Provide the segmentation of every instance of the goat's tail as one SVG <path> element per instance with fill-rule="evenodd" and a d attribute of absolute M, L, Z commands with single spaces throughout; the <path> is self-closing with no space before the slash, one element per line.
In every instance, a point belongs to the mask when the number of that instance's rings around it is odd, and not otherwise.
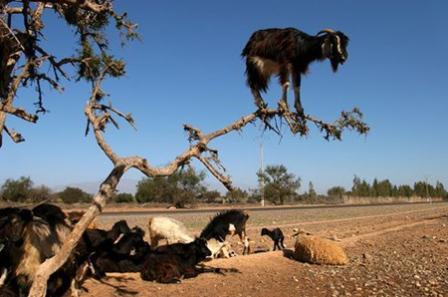
<path fill-rule="evenodd" d="M 269 78 L 262 73 L 254 62 L 249 58 L 247 58 L 246 61 L 246 69 L 247 83 L 252 90 L 254 90 L 266 92 L 268 88 Z"/>

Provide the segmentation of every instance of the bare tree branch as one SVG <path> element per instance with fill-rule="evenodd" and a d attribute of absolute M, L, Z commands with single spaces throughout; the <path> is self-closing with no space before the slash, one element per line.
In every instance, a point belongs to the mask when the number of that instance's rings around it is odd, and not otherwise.
<path fill-rule="evenodd" d="M 125 164 L 118 164 L 113 169 L 105 181 L 101 184 L 99 192 L 94 196 L 92 205 L 90 206 L 81 219 L 75 226 L 73 230 L 64 242 L 62 246 L 55 256 L 46 260 L 45 262 L 40 265 L 34 277 L 33 283 L 28 296 L 31 297 L 43 297 L 46 295 L 47 283 L 49 276 L 59 269 L 67 260 L 82 235 L 92 221 L 103 209 L 106 204 L 106 202 L 113 194 L 118 184 L 120 179 L 124 173 L 126 168 Z"/>
<path fill-rule="evenodd" d="M 86 0 L 81 1 L 77 0 L 30 0 L 30 2 L 37 2 L 47 4 L 45 5 L 52 4 L 60 4 L 77 6 L 84 9 L 94 12 L 98 13 L 105 12 L 110 12 L 112 11 L 112 7 L 110 3 L 111 2 L 106 2 L 103 4 L 99 4 L 94 1 Z"/>
<path fill-rule="evenodd" d="M 24 109 L 20 108 L 16 108 L 8 104 L 3 104 L 5 103 L 0 102 L 0 112 L 3 112 L 11 114 L 20 118 L 26 121 L 34 123 L 38 120 L 38 116 L 33 114 L 27 113 Z"/>
<path fill-rule="evenodd" d="M 5 125 L 4 129 L 9 136 L 10 136 L 13 141 L 13 142 L 17 143 L 25 141 L 21 134 L 13 130 L 9 130 Z M 1 142 L 0 145 L 1 147 Z"/>
<path fill-rule="evenodd" d="M 200 156 L 197 157 L 199 161 L 203 162 L 202 163 L 215 178 L 220 181 L 227 190 L 232 191 L 234 190 L 234 188 L 231 181 L 229 176 L 225 176 L 221 173 L 204 157 L 200 155 Z"/>

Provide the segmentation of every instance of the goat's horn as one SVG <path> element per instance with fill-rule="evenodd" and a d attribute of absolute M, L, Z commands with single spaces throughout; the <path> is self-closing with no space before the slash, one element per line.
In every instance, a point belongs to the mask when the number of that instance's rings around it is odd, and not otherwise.
<path fill-rule="evenodd" d="M 316 36 L 324 33 L 336 33 L 333 29 L 327 28 L 325 29 L 324 29 L 320 31 L 316 34 Z"/>

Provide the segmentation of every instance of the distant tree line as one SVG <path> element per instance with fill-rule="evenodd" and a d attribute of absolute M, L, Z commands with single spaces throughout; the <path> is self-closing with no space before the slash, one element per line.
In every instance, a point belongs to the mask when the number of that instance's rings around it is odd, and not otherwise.
<path fill-rule="evenodd" d="M 330 188 L 327 192 L 328 196 L 344 196 L 342 195 L 361 197 L 426 197 L 441 198 L 448 199 L 448 193 L 443 184 L 438 180 L 435 185 L 433 185 L 425 181 L 418 181 L 411 185 L 393 185 L 388 179 L 380 180 L 375 178 L 371 184 L 357 176 L 355 176 L 353 180 L 351 191 L 347 191 L 342 187 L 337 186 Z"/>
<path fill-rule="evenodd" d="M 255 189 L 246 190 L 236 189 L 223 195 L 218 191 L 209 189 L 204 182 L 206 176 L 204 171 L 197 171 L 191 167 L 185 168 L 168 177 L 152 177 L 144 178 L 138 182 L 135 195 L 128 193 L 117 193 L 112 200 L 117 203 L 162 203 L 172 205 L 181 208 L 199 203 L 223 203 L 227 204 L 248 203 L 259 203 L 263 197 L 266 203 L 278 205 L 296 203 L 320 203 L 341 201 L 344 196 L 365 197 L 428 197 L 448 199 L 448 193 L 442 183 L 438 181 L 433 185 L 424 181 L 418 181 L 412 185 L 394 185 L 388 179 L 382 180 L 374 179 L 371 184 L 355 175 L 351 190 L 347 191 L 343 186 L 336 186 L 329 188 L 326 195 L 320 195 L 315 191 L 313 183 L 309 182 L 307 191 L 299 195 L 299 190 L 301 186 L 301 179 L 288 171 L 284 165 L 268 165 L 263 172 L 258 171 L 256 175 L 261 186 Z M 52 192 L 46 185 L 36 186 L 29 177 L 22 177 L 16 180 L 8 178 L 0 188 L 0 201 L 4 201 L 20 203 L 36 203 L 44 201 L 60 202 L 68 204 L 90 202 L 92 195 L 76 187 L 67 187 L 59 192 Z"/>
<path fill-rule="evenodd" d="M 76 187 L 66 187 L 63 191 L 54 193 L 50 189 L 49 187 L 43 185 L 39 186 L 35 186 L 32 180 L 28 177 L 21 177 L 17 180 L 11 179 L 7 179 L 0 188 L 0 201 L 4 201 L 20 203 L 36 203 L 44 201 L 62 202 L 67 204 L 87 202 L 91 202 L 92 195 L 91 195 Z"/>

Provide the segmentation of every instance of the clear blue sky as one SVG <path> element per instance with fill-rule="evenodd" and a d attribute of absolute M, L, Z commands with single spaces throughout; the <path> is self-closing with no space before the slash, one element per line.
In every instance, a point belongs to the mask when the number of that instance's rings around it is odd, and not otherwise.
<path fill-rule="evenodd" d="M 116 106 L 134 115 L 138 132 L 123 124 L 119 131 L 110 126 L 107 138 L 120 155 L 144 155 L 153 165 L 164 165 L 189 146 L 181 125 L 188 122 L 207 132 L 219 128 L 254 110 L 253 100 L 244 78 L 244 63 L 239 54 L 252 32 L 258 29 L 273 27 L 295 27 L 311 34 L 328 27 L 343 31 L 350 37 L 348 62 L 334 75 L 328 61 L 313 64 L 302 85 L 302 101 L 306 112 L 327 120 L 335 119 L 340 111 L 359 106 L 372 130 L 366 138 L 351 132 L 345 134 L 342 141 L 325 141 L 315 129 L 308 138 L 292 137 L 285 128 L 283 139 L 272 133 L 262 133 L 258 126 L 249 126 L 240 133 L 226 136 L 210 144 L 219 150 L 223 162 L 236 185 L 256 187 L 255 173 L 259 166 L 259 142 L 263 139 L 265 150 L 265 164 L 285 164 L 289 170 L 302 178 L 304 190 L 311 180 L 319 192 L 323 192 L 332 185 L 342 185 L 349 189 L 355 174 L 370 181 L 374 178 L 388 178 L 395 184 L 408 183 L 427 178 L 432 182 L 439 180 L 448 186 L 448 125 L 446 117 L 448 110 L 448 40 L 446 32 L 448 25 L 448 1 L 157 1 L 114 1 L 118 11 L 127 11 L 131 19 L 138 23 L 143 42 L 132 42 L 123 49 L 118 46 L 114 52 L 127 60 L 127 74 L 124 78 L 106 83 L 105 88 Z M 111 163 L 97 147 L 92 135 L 84 137 L 85 120 L 83 111 L 90 89 L 85 83 L 69 82 L 63 95 L 46 90 L 47 107 L 51 112 L 42 117 L 36 126 L 9 118 L 8 125 L 20 131 L 28 141 L 16 145 L 6 138 L 0 152 L 0 184 L 7 178 L 30 176 L 36 183 L 53 186 L 102 180 L 111 169 Z M 55 17 L 47 17 L 48 44 L 52 49 L 66 54 L 76 48 L 70 33 Z M 265 98 L 272 107 L 281 93 L 275 82 Z M 20 93 L 17 103 L 26 106 L 36 98 L 34 94 L 25 90 Z M 136 172 L 129 172 L 124 178 L 139 180 L 143 176 Z M 212 178 L 208 178 L 208 183 L 217 184 Z"/>

